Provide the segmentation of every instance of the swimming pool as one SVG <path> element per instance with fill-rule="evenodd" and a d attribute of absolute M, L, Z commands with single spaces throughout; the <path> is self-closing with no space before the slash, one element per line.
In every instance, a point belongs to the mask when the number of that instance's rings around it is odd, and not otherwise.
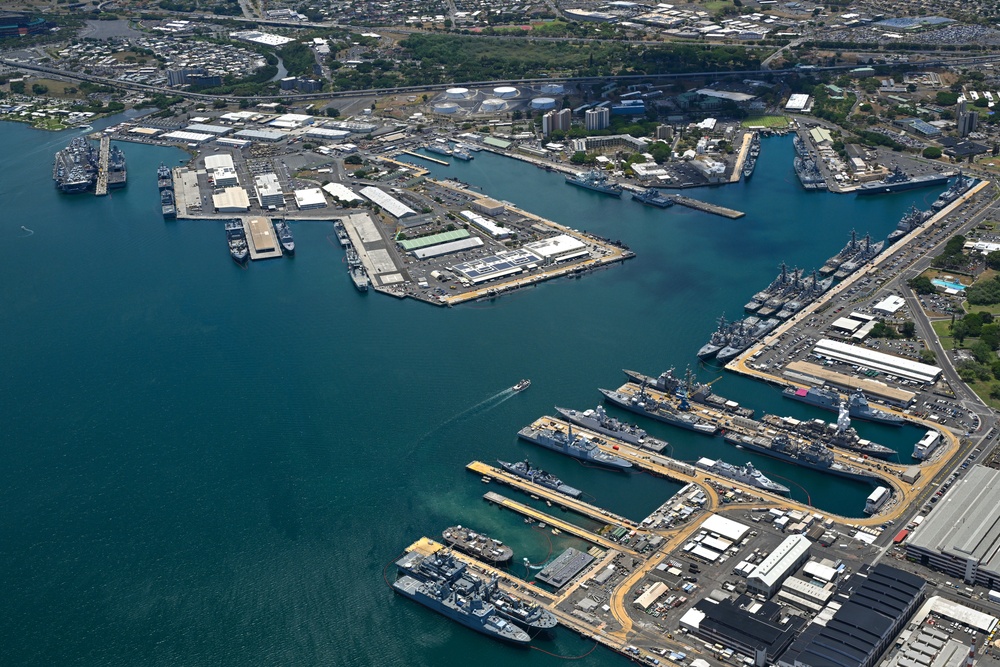
<path fill-rule="evenodd" d="M 932 279 L 931 281 L 934 285 L 959 291 L 964 291 L 966 288 L 966 286 L 959 283 L 947 281 L 939 279 Z"/>

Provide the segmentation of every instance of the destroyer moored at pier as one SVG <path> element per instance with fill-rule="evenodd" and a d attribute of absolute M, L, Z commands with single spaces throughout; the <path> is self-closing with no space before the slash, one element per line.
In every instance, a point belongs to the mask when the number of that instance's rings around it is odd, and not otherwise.
<path fill-rule="evenodd" d="M 565 177 L 565 182 L 568 184 L 617 197 L 621 197 L 623 190 L 622 186 L 609 181 L 607 175 L 596 169 L 589 172 Z"/>
<path fill-rule="evenodd" d="M 788 487 L 774 482 L 764 475 L 749 462 L 744 466 L 736 466 L 720 460 L 714 460 L 703 457 L 697 461 L 696 465 L 700 468 L 719 476 L 760 489 L 782 495 L 787 495 L 791 492 Z"/>
<path fill-rule="evenodd" d="M 589 438 L 572 432 L 572 426 L 565 432 L 549 428 L 538 429 L 528 426 L 518 431 L 518 435 L 521 439 L 557 452 L 565 454 L 586 463 L 590 463 L 603 467 L 616 470 L 627 470 L 633 467 L 631 462 L 623 458 L 604 452 L 593 442 Z"/>
<path fill-rule="evenodd" d="M 645 449 L 658 452 L 669 446 L 667 442 L 649 436 L 646 431 L 635 425 L 626 423 L 608 415 L 601 404 L 596 407 L 582 412 L 577 410 L 555 407 L 557 413 L 573 424 Z"/>
<path fill-rule="evenodd" d="M 926 174 L 919 176 L 911 176 L 903 172 L 898 166 L 894 166 L 890 173 L 881 181 L 866 183 L 857 188 L 856 193 L 860 195 L 869 195 L 890 193 L 919 188 L 947 184 L 949 176 L 939 174 Z"/>
<path fill-rule="evenodd" d="M 646 392 L 644 387 L 638 385 L 636 393 L 628 394 L 613 390 L 599 389 L 608 401 L 617 406 L 633 412 L 659 421 L 707 435 L 713 435 L 717 432 L 718 428 L 715 424 L 687 411 L 683 408 L 679 409 L 674 407 L 668 403 L 658 401 Z M 685 398 L 680 404 L 684 407 L 687 403 Z"/>
<path fill-rule="evenodd" d="M 578 498 L 583 494 L 580 490 L 565 484 L 557 477 L 541 469 L 533 467 L 527 458 L 523 461 L 509 462 L 500 460 L 496 461 L 504 471 L 538 485 L 558 492 L 573 498 Z"/>
<path fill-rule="evenodd" d="M 801 388 L 795 387 L 788 387 L 781 392 L 784 397 L 802 402 L 823 409 L 839 413 L 841 400 L 839 392 L 830 389 L 818 387 Z M 863 392 L 859 389 L 850 395 L 847 404 L 850 417 L 899 427 L 904 422 L 903 418 L 885 411 L 874 408 L 870 406 Z"/>

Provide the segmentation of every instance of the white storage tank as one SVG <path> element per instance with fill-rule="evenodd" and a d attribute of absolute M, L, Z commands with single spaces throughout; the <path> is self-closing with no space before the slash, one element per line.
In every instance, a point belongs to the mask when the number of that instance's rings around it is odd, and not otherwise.
<path fill-rule="evenodd" d="M 511 99 L 516 97 L 520 94 L 517 88 L 509 86 L 501 86 L 493 89 L 493 96 L 502 99 Z"/>
<path fill-rule="evenodd" d="M 538 97 L 533 99 L 532 98 L 530 105 L 533 110 L 548 110 L 556 108 L 556 99 L 549 97 Z"/>
<path fill-rule="evenodd" d="M 459 106 L 452 102 L 441 102 L 443 103 L 438 103 L 433 106 L 433 111 L 437 113 L 444 114 L 451 114 L 455 113 L 459 110 Z"/>
<path fill-rule="evenodd" d="M 552 95 L 560 95 L 564 93 L 564 86 L 560 84 L 551 83 L 542 85 L 540 89 L 542 93 Z"/>
<path fill-rule="evenodd" d="M 486 113 L 504 111 L 507 107 L 507 102 L 504 100 L 496 98 L 491 98 L 484 101 L 481 107 L 481 111 Z"/>
<path fill-rule="evenodd" d="M 467 99 L 470 93 L 469 89 L 461 87 L 454 87 L 446 90 L 445 94 L 446 98 L 454 100 L 457 99 Z"/>

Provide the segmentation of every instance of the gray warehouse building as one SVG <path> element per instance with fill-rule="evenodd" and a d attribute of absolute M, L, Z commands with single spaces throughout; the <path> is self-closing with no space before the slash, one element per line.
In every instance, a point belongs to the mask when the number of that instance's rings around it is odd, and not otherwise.
<path fill-rule="evenodd" d="M 921 564 L 960 578 L 967 584 L 975 583 L 1000 591 L 1000 471 L 975 464 L 966 472 L 938 502 L 935 509 L 912 534 L 906 545 L 907 556 Z"/>
<path fill-rule="evenodd" d="M 923 601 L 926 582 L 918 576 L 880 563 L 865 574 L 854 575 L 862 580 L 851 592 L 849 597 L 825 624 L 815 621 L 797 638 L 778 662 L 779 667 L 872 667 L 892 644 Z"/>
<path fill-rule="evenodd" d="M 734 601 L 726 600 L 716 602 L 708 598 L 699 602 L 679 620 L 681 626 L 700 638 L 714 642 L 753 658 L 756 667 L 764 667 L 774 662 L 791 643 L 796 634 L 804 624 L 804 620 L 797 616 L 783 616 L 782 607 L 772 602 L 759 603 L 745 594 Z"/>

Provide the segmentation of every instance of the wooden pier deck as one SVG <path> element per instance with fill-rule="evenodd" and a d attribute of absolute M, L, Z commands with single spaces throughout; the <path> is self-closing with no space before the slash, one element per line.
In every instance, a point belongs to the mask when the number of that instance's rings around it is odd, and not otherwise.
<path fill-rule="evenodd" d="M 95 192 L 95 196 L 104 196 L 108 194 L 108 179 L 110 140 L 109 135 L 102 135 L 100 139 L 98 175 Z"/>
<path fill-rule="evenodd" d="M 746 216 L 745 212 L 740 211 L 679 195 L 671 195 L 676 203 L 700 211 L 713 214 L 732 219 L 736 219 Z"/>

